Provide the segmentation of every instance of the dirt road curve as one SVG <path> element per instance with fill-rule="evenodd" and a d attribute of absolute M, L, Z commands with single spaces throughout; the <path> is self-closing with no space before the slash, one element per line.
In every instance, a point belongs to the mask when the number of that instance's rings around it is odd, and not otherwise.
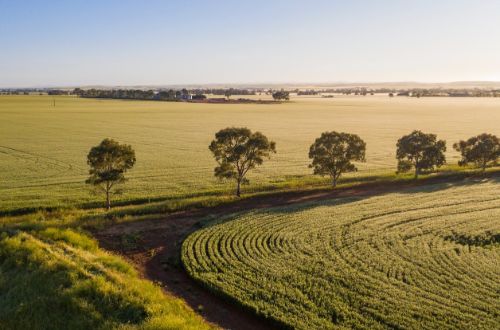
<path fill-rule="evenodd" d="M 148 220 L 132 223 L 125 223 L 113 225 L 95 234 L 102 247 L 125 257 L 133 263 L 145 278 L 161 283 L 166 292 L 182 298 L 196 311 L 208 321 L 223 328 L 243 330 L 250 329 L 273 329 L 272 324 L 213 294 L 191 279 L 183 269 L 180 260 L 180 250 L 182 242 L 187 235 L 200 228 L 199 222 L 208 216 L 215 217 L 240 211 L 288 205 L 302 202 L 323 200 L 341 197 L 354 196 L 360 197 L 399 191 L 410 188 L 414 184 L 407 184 L 376 186 L 372 184 L 360 187 L 335 190 L 286 192 L 246 199 L 225 205 L 197 210 L 181 212 L 168 215 L 161 219 Z"/>

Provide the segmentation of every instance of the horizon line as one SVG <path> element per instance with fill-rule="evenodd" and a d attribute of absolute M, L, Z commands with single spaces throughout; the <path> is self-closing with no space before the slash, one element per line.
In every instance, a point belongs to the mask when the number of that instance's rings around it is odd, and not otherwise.
<path fill-rule="evenodd" d="M 144 84 L 60 84 L 35 85 L 13 86 L 0 86 L 0 89 L 56 89 L 104 87 L 104 88 L 117 87 L 131 88 L 136 87 L 153 87 L 157 88 L 166 87 L 206 86 L 224 86 L 228 87 L 235 86 L 292 86 L 296 87 L 303 86 L 307 86 L 344 85 L 362 85 L 405 84 L 428 85 L 462 84 L 500 84 L 500 80 L 466 80 L 444 81 L 410 81 L 341 81 L 319 82 L 245 82 L 219 83 L 215 82 L 209 83 L 196 83 Z"/>

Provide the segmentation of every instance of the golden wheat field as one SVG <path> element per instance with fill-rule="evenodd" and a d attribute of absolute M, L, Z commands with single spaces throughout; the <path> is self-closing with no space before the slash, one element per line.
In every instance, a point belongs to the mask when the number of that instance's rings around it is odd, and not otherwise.
<path fill-rule="evenodd" d="M 395 143 L 400 136 L 416 129 L 434 133 L 448 142 L 448 162 L 456 163 L 458 154 L 450 148 L 454 141 L 484 132 L 500 135 L 500 98 L 414 98 L 377 96 L 337 96 L 331 100 L 318 97 L 293 97 L 291 102 L 280 104 L 196 104 L 192 103 L 82 99 L 73 97 L 29 96 L 0 96 L 0 210 L 14 210 L 18 208 L 72 204 L 96 200 L 84 183 L 87 171 L 86 156 L 90 148 L 107 136 L 134 146 L 137 156 L 137 165 L 130 173 L 125 192 L 120 198 L 128 199 L 189 194 L 194 192 L 227 189 L 229 185 L 219 183 L 212 176 L 215 163 L 207 147 L 216 131 L 227 126 L 244 126 L 261 131 L 277 143 L 277 154 L 250 175 L 252 185 L 269 184 L 285 180 L 287 176 L 310 175 L 307 155 L 310 144 L 322 131 L 335 130 L 359 134 L 367 143 L 367 162 L 359 165 L 359 175 L 395 170 Z"/>

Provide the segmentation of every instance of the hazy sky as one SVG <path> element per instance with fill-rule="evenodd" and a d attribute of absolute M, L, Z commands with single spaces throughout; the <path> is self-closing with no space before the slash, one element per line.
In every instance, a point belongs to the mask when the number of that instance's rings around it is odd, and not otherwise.
<path fill-rule="evenodd" d="M 500 80 L 500 0 L 420 0 L 416 1 L 394 0 L 295 1 L 291 0 L 241 1 L 236 0 L 172 1 L 83 0 L 57 1 L 0 0 L 0 86 L 40 86 L 106 84 L 132 85 L 138 84 L 241 83 L 277 82 L 320 82 L 419 81 Z"/>

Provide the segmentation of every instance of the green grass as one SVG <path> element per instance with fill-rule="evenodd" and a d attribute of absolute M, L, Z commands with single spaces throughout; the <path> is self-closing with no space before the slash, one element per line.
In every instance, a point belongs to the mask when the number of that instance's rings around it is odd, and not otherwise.
<path fill-rule="evenodd" d="M 359 134 L 367 143 L 367 163 L 359 165 L 360 171 L 347 177 L 369 177 L 395 170 L 395 144 L 398 138 L 414 129 L 429 131 L 448 141 L 450 163 L 456 162 L 458 154 L 451 149 L 452 142 L 483 132 L 498 134 L 499 110 L 500 100 L 492 98 L 470 99 L 446 98 L 391 98 L 379 96 L 355 97 L 342 97 L 327 99 L 307 97 L 295 99 L 289 103 L 266 105 L 221 105 L 160 102 L 81 99 L 72 97 L 56 97 L 56 107 L 52 106 L 53 96 L 0 96 L 0 212 L 19 212 L 44 207 L 87 207 L 101 201 L 103 197 L 90 194 L 90 189 L 83 183 L 87 175 L 86 155 L 91 147 L 108 137 L 133 145 L 137 154 L 137 166 L 130 172 L 124 195 L 114 197 L 122 203 L 163 199 L 183 199 L 194 194 L 215 194 L 226 193 L 233 188 L 231 184 L 220 183 L 213 178 L 214 161 L 207 147 L 216 131 L 227 126 L 247 126 L 253 130 L 259 130 L 277 142 L 278 153 L 271 160 L 250 175 L 251 185 L 245 189 L 263 190 L 296 181 L 317 182 L 310 174 L 307 155 L 309 146 L 320 133 L 327 130 L 337 130 Z"/>
<path fill-rule="evenodd" d="M 101 207 L 102 203 L 91 203 L 81 208 L 71 207 L 52 207 L 31 209 L 31 208 L 0 212 L 0 225 L 23 230 L 40 229 L 55 226 L 85 227 L 96 230 L 111 223 L 140 221 L 145 219 L 164 218 L 166 214 L 182 211 L 229 205 L 242 200 L 277 195 L 290 192 L 319 192 L 332 190 L 331 182 L 327 179 L 296 177 L 292 177 L 273 185 L 254 187 L 248 187 L 245 193 L 241 198 L 222 192 L 196 193 L 188 195 L 168 198 L 144 199 L 138 199 L 130 201 L 122 201 L 108 212 Z M 341 178 L 336 190 L 353 188 L 357 187 L 367 189 L 381 187 L 398 187 L 412 185 L 422 185 L 439 181 L 458 181 L 473 178 L 482 178 L 497 177 L 500 172 L 500 168 L 488 168 L 485 173 L 479 173 L 477 169 L 448 166 L 434 173 L 423 174 L 415 181 L 412 174 L 397 175 L 393 172 L 371 176 Z"/>
<path fill-rule="evenodd" d="M 2 329 L 206 329 L 212 328 L 197 315 L 180 299 L 165 295 L 159 286 L 139 278 L 135 270 L 124 261 L 99 249 L 95 241 L 82 233 L 71 229 L 49 228 L 41 231 L 3 232 L 0 236 L 0 325 Z"/>
<path fill-rule="evenodd" d="M 403 192 L 371 197 L 356 197 L 241 213 L 210 222 L 202 229 L 190 235 L 184 242 L 182 248 L 182 259 L 188 273 L 207 287 L 252 310 L 285 326 L 303 329 L 371 328 L 378 329 L 495 329 L 500 322 L 500 303 L 498 297 L 500 278 L 498 263 L 500 259 L 500 186 L 497 178 L 491 179 L 441 183 L 413 188 Z"/>

